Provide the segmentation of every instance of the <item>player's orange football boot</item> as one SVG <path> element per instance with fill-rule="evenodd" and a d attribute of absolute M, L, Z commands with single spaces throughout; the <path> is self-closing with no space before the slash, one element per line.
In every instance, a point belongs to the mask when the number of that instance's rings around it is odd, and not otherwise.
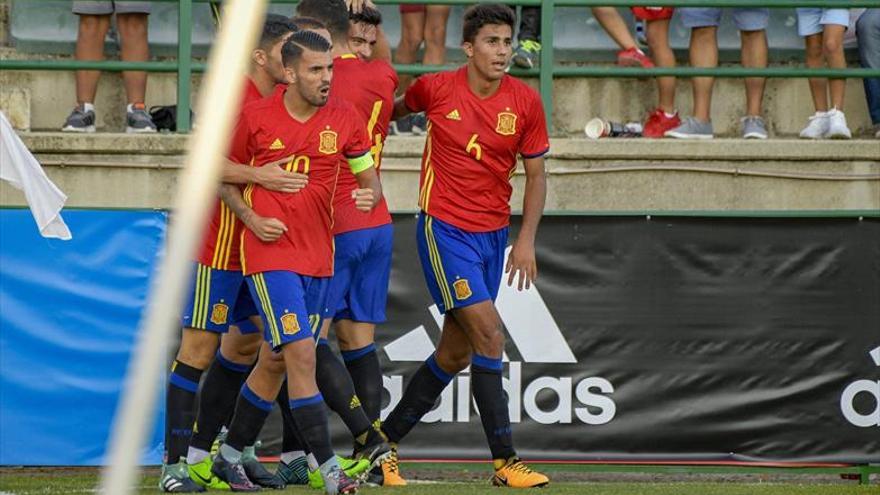
<path fill-rule="evenodd" d="M 407 486 L 406 480 L 400 475 L 399 468 L 399 459 L 396 444 L 391 444 L 391 450 L 380 460 L 380 464 L 374 467 L 370 472 L 367 479 L 368 483 L 386 487 L 391 486 Z"/>
<path fill-rule="evenodd" d="M 549 484 L 549 478 L 545 475 L 538 472 L 534 471 L 527 466 L 516 456 L 506 460 L 498 459 L 494 460 L 495 468 L 495 473 L 492 479 L 492 484 L 496 486 L 504 486 L 514 488 L 524 488 L 543 487 Z"/>

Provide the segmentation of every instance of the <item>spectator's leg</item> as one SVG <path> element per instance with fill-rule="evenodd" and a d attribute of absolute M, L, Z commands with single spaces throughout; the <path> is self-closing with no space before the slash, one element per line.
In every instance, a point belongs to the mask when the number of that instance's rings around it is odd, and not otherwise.
<path fill-rule="evenodd" d="M 140 13 L 128 13 L 124 14 L 117 14 L 117 26 L 121 41 L 121 57 L 123 61 L 147 61 L 149 57 L 149 50 L 147 38 L 148 15 Z M 147 78 L 147 73 L 143 71 L 124 71 L 123 77 L 127 98 L 129 104 L 144 103 Z"/>
<path fill-rule="evenodd" d="M 424 30 L 425 49 L 423 60 L 423 65 L 443 65 L 446 61 L 446 34 L 447 24 L 451 9 L 451 6 L 437 5 L 427 5 L 426 12 Z"/>
<path fill-rule="evenodd" d="M 744 67 L 756 67 L 763 68 L 768 66 L 768 48 L 766 31 L 769 20 L 769 8 L 733 8 L 733 20 L 741 33 L 741 62 Z M 747 111 L 745 115 L 761 117 L 762 112 L 762 102 L 766 78 L 745 78 Z"/>
<path fill-rule="evenodd" d="M 847 26 L 834 24 L 825 24 L 823 32 L 823 45 L 822 47 L 824 58 L 830 68 L 846 68 L 846 63 L 843 46 L 843 39 Z M 844 101 L 846 85 L 846 79 L 838 78 L 829 80 L 831 106 L 842 111 Z"/>
<path fill-rule="evenodd" d="M 821 68 L 824 64 L 822 42 L 823 34 L 819 33 L 805 37 L 805 56 L 806 66 L 810 68 Z M 825 112 L 828 110 L 827 99 L 827 78 L 809 78 L 809 85 L 816 112 Z"/>
<path fill-rule="evenodd" d="M 390 44 L 387 36 L 381 25 L 377 27 L 377 39 L 376 44 L 373 50 L 372 60 L 384 60 L 390 62 L 392 58 Z"/>
<path fill-rule="evenodd" d="M 859 52 L 861 65 L 866 68 L 880 68 L 880 8 L 872 8 L 865 11 L 857 22 L 857 31 Z M 875 128 L 875 132 L 880 131 L 880 78 L 865 78 L 864 83 L 867 103 L 870 116 Z"/>
<path fill-rule="evenodd" d="M 768 49 L 766 33 L 763 29 L 756 31 L 741 31 L 741 62 L 744 67 L 767 67 L 768 59 Z M 745 115 L 752 116 L 760 116 L 762 113 L 762 102 L 766 78 L 745 78 L 747 111 Z"/>
<path fill-rule="evenodd" d="M 424 39 L 425 17 L 425 11 L 405 11 L 401 10 L 401 38 L 394 58 L 396 63 L 401 64 L 411 64 L 416 62 L 417 53 Z M 402 94 L 412 82 L 412 76 L 401 75 L 400 80 L 399 90 Z"/>
<path fill-rule="evenodd" d="M 691 67 L 716 67 L 718 63 L 717 26 L 693 27 L 691 34 L 689 51 Z M 710 122 L 711 99 L 714 82 L 714 77 L 696 77 L 692 79 L 694 104 L 693 114 L 699 121 Z"/>
<path fill-rule="evenodd" d="M 647 21 L 647 38 L 652 57 L 656 66 L 661 67 L 674 67 L 676 63 L 674 54 L 670 46 L 668 37 L 669 19 L 659 19 L 655 20 Z M 671 114 L 675 112 L 675 89 L 676 81 L 674 77 L 657 77 L 659 107 L 665 112 Z"/>
<path fill-rule="evenodd" d="M 79 14 L 79 26 L 75 54 L 77 60 L 95 61 L 104 59 L 104 40 L 110 26 L 110 15 L 91 15 Z M 94 103 L 101 71 L 82 70 L 76 72 L 76 96 L 78 105 L 85 103 Z"/>
<path fill-rule="evenodd" d="M 521 10 L 521 17 L 519 27 L 518 39 L 521 44 L 524 40 L 528 40 L 540 42 L 541 37 L 540 35 L 541 13 L 540 7 L 528 7 L 524 6 Z"/>
<path fill-rule="evenodd" d="M 637 47 L 636 42 L 625 22 L 615 7 L 593 7 L 591 10 L 594 17 L 600 25 L 612 39 L 617 44 L 624 50 L 628 50 Z"/>

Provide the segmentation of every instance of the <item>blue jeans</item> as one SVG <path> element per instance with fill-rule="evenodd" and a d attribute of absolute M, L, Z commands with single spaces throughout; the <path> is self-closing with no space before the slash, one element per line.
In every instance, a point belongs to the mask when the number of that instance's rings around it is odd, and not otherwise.
<path fill-rule="evenodd" d="M 857 22 L 857 39 L 861 65 L 866 68 L 880 68 L 880 8 L 872 8 L 865 11 Z M 880 78 L 866 78 L 863 80 L 868 108 L 872 123 L 880 126 Z"/>

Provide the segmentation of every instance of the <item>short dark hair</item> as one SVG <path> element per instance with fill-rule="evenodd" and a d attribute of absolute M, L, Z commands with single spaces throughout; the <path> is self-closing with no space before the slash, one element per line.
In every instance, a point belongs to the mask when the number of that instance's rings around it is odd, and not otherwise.
<path fill-rule="evenodd" d="M 301 0 L 298 4 L 296 9 L 297 15 L 312 17 L 322 22 L 331 34 L 331 38 L 337 43 L 346 42 L 347 40 L 349 28 L 349 14 L 347 6 L 344 0 Z"/>
<path fill-rule="evenodd" d="M 508 25 L 513 32 L 515 21 L 515 13 L 509 6 L 501 4 L 479 4 L 471 7 L 466 10 L 463 16 L 463 33 L 462 31 L 463 42 L 473 42 L 477 34 L 482 27 L 486 25 Z"/>
<path fill-rule="evenodd" d="M 371 7 L 364 6 L 360 13 L 350 13 L 349 18 L 350 22 L 357 23 L 362 23 L 374 26 L 379 26 L 382 22 L 382 16 L 379 10 Z"/>
<path fill-rule="evenodd" d="M 322 36 L 312 31 L 302 30 L 291 35 L 282 47 L 282 62 L 284 66 L 289 66 L 300 59 L 305 50 L 321 52 L 326 52 L 330 51 L 331 47 L 330 43 Z"/>
<path fill-rule="evenodd" d="M 327 29 L 324 23 L 315 18 L 303 16 L 297 16 L 291 19 L 291 21 L 299 30 L 306 30 Z"/>
<path fill-rule="evenodd" d="M 297 26 L 292 23 L 290 19 L 282 15 L 274 14 L 269 13 L 266 17 L 261 34 L 258 46 L 260 49 L 269 50 L 277 43 L 289 33 L 298 31 Z"/>

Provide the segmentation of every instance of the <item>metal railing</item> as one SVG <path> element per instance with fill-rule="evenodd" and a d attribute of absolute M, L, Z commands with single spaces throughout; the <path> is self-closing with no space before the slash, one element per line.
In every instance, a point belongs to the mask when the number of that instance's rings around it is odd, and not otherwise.
<path fill-rule="evenodd" d="M 540 51 L 539 68 L 525 70 L 515 69 L 511 73 L 518 76 L 538 76 L 539 89 L 546 111 L 547 124 L 549 129 L 553 105 L 552 85 L 554 77 L 607 77 L 638 78 L 664 76 L 687 77 L 709 76 L 738 78 L 749 77 L 788 78 L 828 77 L 835 78 L 857 78 L 880 77 L 880 69 L 854 68 L 837 69 L 829 68 L 810 69 L 805 67 L 769 67 L 765 68 L 733 67 L 700 68 L 694 67 L 653 68 L 649 69 L 601 65 L 587 66 L 555 66 L 553 49 L 545 49 Z M 206 64 L 192 61 L 192 3 L 206 3 L 211 0 L 151 0 L 155 2 L 172 2 L 178 4 L 178 52 L 176 61 L 126 62 L 122 61 L 34 60 L 0 60 L 0 70 L 80 70 L 170 72 L 177 72 L 177 131 L 186 133 L 191 129 L 190 113 L 191 103 L 190 85 L 192 74 L 206 71 Z M 553 47 L 554 29 L 553 20 L 556 7 L 577 7 L 608 6 L 619 7 L 642 6 L 705 7 L 764 7 L 773 8 L 818 7 L 835 8 L 880 7 L 880 0 L 560 0 L 487 0 L 517 6 L 538 6 L 542 8 L 541 35 L 548 47 Z M 476 3 L 472 0 L 372 0 L 377 4 L 407 4 L 424 3 L 454 5 L 467 5 Z M 416 75 L 455 68 L 451 66 L 398 65 L 394 68 L 401 74 Z M 271 0 L 277 4 L 295 4 L 300 0 Z M 34 2 L 46 0 L 15 0 Z"/>

